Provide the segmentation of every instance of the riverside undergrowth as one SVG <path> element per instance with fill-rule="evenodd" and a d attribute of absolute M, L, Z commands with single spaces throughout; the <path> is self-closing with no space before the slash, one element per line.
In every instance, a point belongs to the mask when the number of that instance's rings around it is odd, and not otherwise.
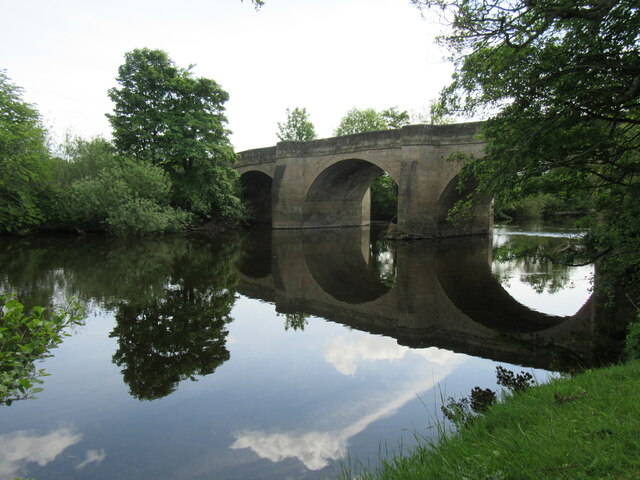
<path fill-rule="evenodd" d="M 545 384 L 509 396 L 454 433 L 447 433 L 443 428 L 438 440 L 421 442 L 406 456 L 398 456 L 383 460 L 377 468 L 342 475 L 342 478 L 383 479 L 547 479 L 552 478 L 591 479 L 595 478 L 640 479 L 640 401 L 640 360 L 634 359 L 624 364 L 586 371 L 571 378 L 556 378 Z"/>

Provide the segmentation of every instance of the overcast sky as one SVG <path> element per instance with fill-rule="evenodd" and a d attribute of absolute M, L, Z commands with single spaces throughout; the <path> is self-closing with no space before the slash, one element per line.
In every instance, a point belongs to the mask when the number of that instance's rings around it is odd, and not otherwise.
<path fill-rule="evenodd" d="M 55 137 L 62 138 L 66 132 L 86 137 L 111 135 L 106 115 L 114 108 L 106 92 L 114 85 L 118 66 L 123 63 L 125 52 L 138 48 L 164 49 L 181 68 L 195 63 L 194 75 L 215 79 L 230 95 L 227 110 L 232 142 L 238 151 L 275 145 L 277 122 L 286 120 L 286 108 L 306 107 L 320 137 L 330 136 L 342 116 L 352 107 L 382 109 L 394 106 L 416 113 L 426 113 L 429 103 L 450 80 L 452 67 L 443 60 L 444 52 L 433 44 L 439 29 L 437 22 L 423 18 L 409 0 L 271 0 L 258 12 L 249 0 L 153 0 L 4 0 L 2 8 L 2 27 L 0 31 L 0 69 L 5 69 L 12 82 L 24 88 L 24 99 L 36 105 Z"/>

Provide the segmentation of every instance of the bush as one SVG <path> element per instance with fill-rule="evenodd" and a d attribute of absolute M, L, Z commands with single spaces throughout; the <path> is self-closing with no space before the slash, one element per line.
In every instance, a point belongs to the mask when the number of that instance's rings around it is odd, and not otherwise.
<path fill-rule="evenodd" d="M 35 361 L 49 356 L 49 351 L 62 342 L 63 337 L 67 335 L 64 330 L 73 325 L 82 324 L 84 313 L 77 303 L 71 302 L 66 308 L 56 311 L 48 311 L 40 307 L 34 307 L 31 314 L 25 314 L 23 305 L 14 297 L 0 294 L 1 315 L 0 330 L 0 404 L 10 405 L 14 401 L 31 397 L 42 389 L 34 386 L 43 382 L 39 378 L 45 375 L 44 370 L 36 370 Z"/>
<path fill-rule="evenodd" d="M 180 231 L 185 229 L 191 218 L 189 214 L 170 205 L 171 185 L 168 175 L 161 168 L 142 161 L 136 161 L 116 155 L 104 140 L 98 139 L 90 142 L 76 140 L 67 150 L 70 154 L 69 162 L 59 165 L 56 172 L 57 186 L 52 189 L 49 205 L 50 211 L 49 215 L 55 227 L 72 230 L 105 232 L 116 236 L 135 235 Z"/>
<path fill-rule="evenodd" d="M 640 312 L 638 312 L 638 321 L 635 322 L 628 325 L 628 329 L 624 347 L 624 353 L 627 360 L 640 360 Z"/>

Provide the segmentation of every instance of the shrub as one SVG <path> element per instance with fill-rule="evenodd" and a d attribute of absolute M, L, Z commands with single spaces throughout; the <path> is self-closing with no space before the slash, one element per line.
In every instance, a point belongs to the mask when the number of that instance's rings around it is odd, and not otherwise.
<path fill-rule="evenodd" d="M 627 360 L 633 360 L 640 359 L 640 312 L 638 312 L 638 321 L 632 323 L 628 325 L 627 335 L 625 340 L 624 349 L 624 353 Z"/>
<path fill-rule="evenodd" d="M 171 183 L 168 174 L 159 167 L 143 161 L 136 161 L 116 155 L 104 140 L 97 139 L 90 142 L 77 140 L 67 150 L 70 154 L 70 161 L 60 166 L 56 174 L 58 185 L 51 194 L 50 216 L 55 226 L 70 230 L 97 231 L 119 236 L 170 232 L 184 230 L 191 219 L 189 214 L 170 205 Z"/>
<path fill-rule="evenodd" d="M 82 323 L 85 314 L 77 303 L 72 302 L 65 308 L 54 311 L 49 311 L 35 306 L 30 314 L 25 314 L 23 305 L 13 296 L 0 295 L 1 314 L 0 331 L 0 404 L 10 405 L 14 401 L 31 397 L 42 389 L 34 385 L 43 383 L 39 378 L 45 375 L 44 369 L 36 370 L 35 361 L 49 356 L 49 351 L 62 342 L 64 336 L 69 335 L 64 332 L 68 327 Z"/>

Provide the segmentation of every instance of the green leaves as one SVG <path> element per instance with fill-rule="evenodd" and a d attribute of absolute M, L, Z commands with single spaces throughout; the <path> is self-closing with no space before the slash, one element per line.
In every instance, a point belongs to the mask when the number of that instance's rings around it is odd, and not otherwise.
<path fill-rule="evenodd" d="M 42 126 L 39 114 L 35 108 L 21 99 L 21 89 L 10 82 L 5 72 L 0 70 L 0 172 L 0 232 L 22 232 L 40 222 L 43 218 L 39 204 L 38 193 L 48 178 L 48 154 L 45 142 L 45 131 Z"/>
<path fill-rule="evenodd" d="M 104 140 L 96 139 L 91 141 L 77 140 L 68 145 L 69 159 L 55 176 L 57 184 L 51 188 L 51 217 L 57 224 L 58 228 L 86 231 L 98 231 L 119 236 L 170 232 L 184 230 L 191 218 L 188 213 L 170 206 L 172 186 L 169 176 L 162 168 L 143 161 L 137 161 L 114 154 Z"/>
<path fill-rule="evenodd" d="M 601 263 L 619 279 L 640 279 L 640 222 L 635 205 L 640 203 L 640 43 L 640 13 L 634 0 L 615 0 L 606 2 L 542 0 L 534 2 L 523 0 L 495 3 L 478 0 L 412 0 L 419 7 L 436 7 L 453 20 L 451 33 L 440 39 L 450 49 L 456 68 L 452 83 L 441 94 L 438 113 L 491 116 L 485 125 L 486 157 L 465 163 L 463 177 L 479 182 L 469 205 L 494 197 L 499 205 L 507 205 L 524 196 L 545 191 L 581 205 L 587 200 L 592 208 L 588 222 L 592 230 L 588 245 L 592 259 L 611 252 Z M 469 206 L 458 204 L 457 213 Z"/>
<path fill-rule="evenodd" d="M 239 200 L 234 196 L 236 176 L 231 166 L 236 158 L 228 138 L 224 105 L 229 96 L 214 80 L 192 77 L 191 67 L 186 69 L 177 67 L 164 50 L 134 49 L 125 55 L 125 63 L 119 68 L 117 80 L 121 87 L 109 89 L 109 96 L 115 104 L 114 113 L 107 116 L 113 128 L 114 143 L 118 152 L 131 157 L 160 167 L 168 174 L 172 184 L 171 205 L 193 213 L 201 220 L 222 216 L 239 216 L 242 212 Z"/>
<path fill-rule="evenodd" d="M 82 324 L 85 312 L 76 302 L 71 302 L 63 308 L 55 311 L 50 311 L 35 306 L 30 314 L 25 314 L 23 305 L 14 297 L 2 294 L 0 298 L 1 311 L 0 346 L 0 404 L 11 405 L 13 401 L 32 397 L 43 389 L 36 386 L 43 382 L 39 379 L 47 374 L 42 369 L 36 370 L 35 361 L 49 356 L 49 351 L 60 344 L 69 327 Z"/>
<path fill-rule="evenodd" d="M 277 136 L 280 141 L 308 141 L 313 140 L 317 137 L 314 126 L 309 120 L 309 116 L 305 108 L 301 109 L 297 107 L 292 110 L 286 109 L 287 119 L 285 123 L 278 123 L 278 129 Z"/>

